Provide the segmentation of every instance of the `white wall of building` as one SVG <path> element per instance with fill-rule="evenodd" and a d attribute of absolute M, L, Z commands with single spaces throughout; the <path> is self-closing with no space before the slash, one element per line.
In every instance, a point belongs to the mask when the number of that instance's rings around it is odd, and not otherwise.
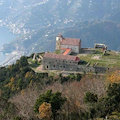
<path fill-rule="evenodd" d="M 68 48 L 72 50 L 72 52 L 77 53 L 79 53 L 79 48 L 80 50 L 79 46 L 69 45 L 61 45 L 61 48 Z"/>

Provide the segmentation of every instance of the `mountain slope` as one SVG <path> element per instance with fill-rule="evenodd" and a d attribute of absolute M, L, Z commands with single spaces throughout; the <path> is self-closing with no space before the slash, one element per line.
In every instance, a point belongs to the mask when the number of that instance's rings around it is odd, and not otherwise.
<path fill-rule="evenodd" d="M 119 50 L 119 22 L 120 18 L 119 14 L 120 10 L 120 1 L 118 0 L 103 0 L 99 1 L 89 0 L 83 1 L 85 0 L 65 0 L 67 1 L 61 0 L 35 0 L 37 1 L 31 0 L 15 0 L 12 1 L 8 0 L 0 0 L 0 18 L 2 22 L 0 22 L 0 24 L 10 28 L 12 32 L 20 35 L 20 37 L 16 38 L 16 40 L 11 43 L 4 46 L 3 50 L 6 54 L 6 52 L 11 52 L 16 50 L 21 51 L 26 51 L 27 54 L 34 52 L 45 51 L 53 51 L 54 49 L 55 37 L 60 33 L 61 33 L 66 37 L 70 37 L 81 38 L 82 40 L 82 46 L 85 47 L 92 47 L 94 43 L 95 42 L 99 42 L 104 43 L 108 45 L 110 49 Z"/>

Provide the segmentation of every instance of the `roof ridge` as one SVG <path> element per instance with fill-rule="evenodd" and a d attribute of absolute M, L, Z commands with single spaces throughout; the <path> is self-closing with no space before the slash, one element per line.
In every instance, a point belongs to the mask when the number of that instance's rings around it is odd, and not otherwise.
<path fill-rule="evenodd" d="M 79 57 L 76 56 L 68 55 L 59 54 L 49 53 L 45 53 L 44 58 L 48 58 L 59 59 L 68 60 L 77 61 L 75 60 Z"/>
<path fill-rule="evenodd" d="M 61 42 L 62 45 L 75 45 L 79 46 L 81 41 L 80 39 L 74 38 L 63 38 Z"/>

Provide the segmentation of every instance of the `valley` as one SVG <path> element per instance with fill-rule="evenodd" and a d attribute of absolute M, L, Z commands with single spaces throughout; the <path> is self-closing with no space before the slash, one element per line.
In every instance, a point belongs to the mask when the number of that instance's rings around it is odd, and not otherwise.
<path fill-rule="evenodd" d="M 3 45 L 6 44 L 8 44 L 9 43 L 17 37 L 17 36 L 11 33 L 8 28 L 6 28 L 2 26 L 0 26 L 0 64 L 5 60 L 6 56 L 3 52 L 2 54 Z"/>
<path fill-rule="evenodd" d="M 10 31 L 14 33 L 20 35 L 15 40 L 9 43 L 8 43 L 3 47 L 2 52 L 7 53 L 13 52 L 18 50 L 19 52 L 22 51 L 26 51 L 26 55 L 28 55 L 34 52 L 52 51 L 53 53 L 54 47 L 50 46 L 55 43 L 55 39 L 54 39 L 57 34 L 62 33 L 65 37 L 79 38 L 83 40 L 83 46 L 86 47 L 92 47 L 93 43 L 97 42 L 98 43 L 103 43 L 109 46 L 109 49 L 115 50 L 119 51 L 120 47 L 119 42 L 120 35 L 119 34 L 120 30 L 119 25 L 119 18 L 120 4 L 119 0 L 109 0 L 111 1 L 106 0 L 106 1 L 102 0 L 101 2 L 92 0 L 87 0 L 87 2 L 83 0 L 74 0 L 76 1 L 71 0 L 63 1 L 65 0 L 59 1 L 52 0 L 38 1 L 31 0 L 27 1 L 15 0 L 11 2 L 12 1 L 4 1 L 0 0 L 0 16 L 0 24 L 10 29 Z M 114 47 L 113 45 L 114 42 Z"/>

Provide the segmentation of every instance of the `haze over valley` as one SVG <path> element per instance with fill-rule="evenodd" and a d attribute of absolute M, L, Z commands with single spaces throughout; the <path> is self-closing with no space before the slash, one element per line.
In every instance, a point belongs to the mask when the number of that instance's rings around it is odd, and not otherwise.
<path fill-rule="evenodd" d="M 82 39 L 82 46 L 85 47 L 93 47 L 95 42 L 96 43 L 103 43 L 107 45 L 109 49 L 111 49 L 119 51 L 120 49 L 119 41 L 120 37 L 120 29 L 119 25 L 120 15 L 119 17 L 120 9 L 120 1 L 118 0 L 103 0 L 99 1 L 89 0 L 83 1 L 85 0 L 57 0 L 59 1 L 53 0 L 42 0 L 38 1 L 30 0 L 11 0 L 13 1 L 7 0 L 0 0 L 0 25 L 9 28 L 10 31 L 17 36 L 20 36 L 15 39 L 11 41 L 12 40 L 6 40 L 11 42 L 7 42 L 3 45 L 2 52 L 6 53 L 10 53 L 16 51 L 21 52 L 25 51 L 26 56 L 27 55 L 35 52 L 50 51 L 54 51 L 55 46 L 52 44 L 55 44 L 55 37 L 60 33 L 62 33 L 64 37 L 78 38 Z"/>

